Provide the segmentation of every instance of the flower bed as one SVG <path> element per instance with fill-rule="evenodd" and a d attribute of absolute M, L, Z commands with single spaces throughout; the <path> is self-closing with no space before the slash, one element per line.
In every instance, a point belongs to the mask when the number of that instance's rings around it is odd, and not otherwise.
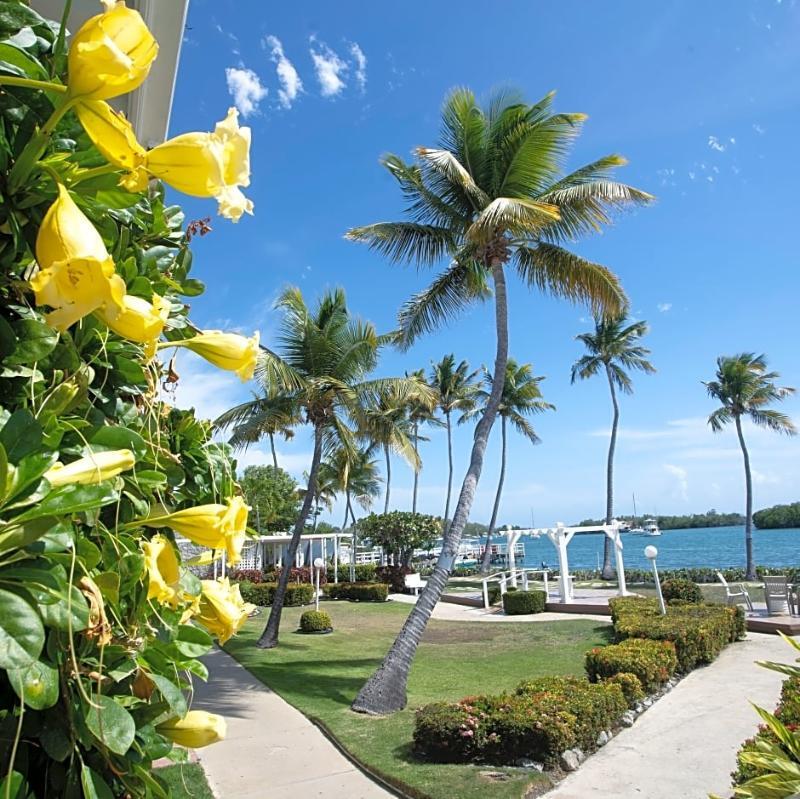
<path fill-rule="evenodd" d="M 326 596 L 331 599 L 343 599 L 357 601 L 383 602 L 387 600 L 389 591 L 389 585 L 382 583 L 357 583 L 346 583 L 330 584 L 326 585 L 324 591 Z"/>

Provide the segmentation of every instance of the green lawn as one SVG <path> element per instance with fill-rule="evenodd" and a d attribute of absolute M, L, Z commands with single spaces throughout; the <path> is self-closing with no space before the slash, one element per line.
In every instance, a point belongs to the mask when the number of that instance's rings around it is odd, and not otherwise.
<path fill-rule="evenodd" d="M 549 784 L 549 778 L 519 769 L 431 764 L 416 760 L 410 748 L 415 708 L 435 700 L 457 700 L 470 694 L 497 692 L 513 688 L 524 679 L 540 675 L 583 673 L 583 655 L 588 648 L 608 641 L 609 626 L 579 619 L 552 623 L 492 623 L 431 621 L 418 651 L 409 683 L 409 708 L 384 719 L 354 714 L 348 707 L 355 694 L 385 654 L 410 609 L 401 603 L 370 604 L 339 601 L 324 603 L 334 621 L 335 633 L 327 636 L 305 636 L 295 633 L 302 608 L 288 608 L 284 610 L 280 646 L 265 652 L 252 646 L 266 621 L 263 614 L 249 621 L 241 633 L 225 647 L 251 672 L 306 715 L 323 723 L 347 750 L 368 767 L 399 785 L 412 795 L 434 799 L 478 799 L 519 799 L 533 782 L 542 788 Z"/>
<path fill-rule="evenodd" d="M 196 763 L 182 763 L 158 769 L 158 775 L 168 783 L 173 799 L 215 799 L 207 783 L 202 767 Z"/>

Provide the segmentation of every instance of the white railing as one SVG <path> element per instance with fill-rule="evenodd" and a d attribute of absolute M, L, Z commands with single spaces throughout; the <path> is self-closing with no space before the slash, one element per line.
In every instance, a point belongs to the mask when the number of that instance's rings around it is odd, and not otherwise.
<path fill-rule="evenodd" d="M 496 582 L 500 585 L 501 596 L 507 592 L 509 586 L 516 588 L 521 585 L 523 591 L 529 590 L 529 582 L 543 582 L 545 592 L 549 600 L 549 569 L 518 569 L 520 570 L 498 572 L 482 578 L 482 595 L 485 610 L 490 607 L 488 587 L 489 583 Z M 541 580 L 536 580 L 534 575 L 541 575 Z M 574 579 L 571 575 L 567 577 L 570 582 Z"/>

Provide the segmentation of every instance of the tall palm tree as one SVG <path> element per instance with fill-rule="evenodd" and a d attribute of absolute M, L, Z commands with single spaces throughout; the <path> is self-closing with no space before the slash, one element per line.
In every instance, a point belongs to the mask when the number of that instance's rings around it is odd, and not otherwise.
<path fill-rule="evenodd" d="M 509 358 L 506 366 L 505 379 L 502 389 L 501 399 L 497 412 L 501 422 L 501 468 L 481 566 L 482 573 L 488 573 L 491 559 L 490 542 L 496 526 L 506 472 L 507 450 L 507 425 L 509 424 L 533 444 L 540 443 L 540 439 L 526 417 L 549 410 L 555 410 L 555 406 L 543 399 L 539 385 L 545 378 L 541 376 L 534 376 L 531 364 L 518 364 L 514 359 Z M 476 393 L 477 407 L 462 416 L 460 423 L 469 420 L 482 411 L 490 400 L 493 378 L 489 370 L 484 370 L 483 386 Z"/>
<path fill-rule="evenodd" d="M 439 409 L 444 416 L 447 435 L 448 463 L 448 478 L 444 518 L 444 528 L 448 525 L 452 489 L 453 471 L 452 426 L 451 416 L 454 411 L 468 412 L 474 406 L 474 395 L 477 371 L 470 371 L 468 362 L 463 360 L 456 365 L 454 354 L 444 356 L 441 361 L 432 365 L 429 382 L 437 395 Z"/>
<path fill-rule="evenodd" d="M 279 340 L 283 355 L 262 351 L 259 369 L 260 379 L 279 394 L 292 397 L 313 431 L 313 453 L 308 474 L 308 484 L 288 548 L 286 562 L 293 562 L 317 489 L 318 474 L 323 453 L 341 445 L 355 449 L 348 422 L 358 418 L 361 410 L 378 392 L 394 386 L 401 395 L 404 389 L 413 395 L 419 388 L 404 378 L 365 379 L 377 363 L 379 348 L 391 338 L 378 336 L 373 326 L 352 317 L 347 308 L 345 294 L 340 288 L 326 292 L 314 310 L 308 308 L 299 289 L 291 286 L 283 292 L 276 305 L 283 313 Z M 266 626 L 257 644 L 262 649 L 276 646 L 289 572 L 287 567 L 281 573 Z"/>
<path fill-rule="evenodd" d="M 561 245 L 608 224 L 611 210 L 651 200 L 650 195 L 609 179 L 610 171 L 626 162 L 618 155 L 609 155 L 564 176 L 562 167 L 565 157 L 585 118 L 582 114 L 552 113 L 553 93 L 531 106 L 508 94 L 498 94 L 482 109 L 469 89 L 456 89 L 445 100 L 440 148 L 418 148 L 416 163 L 410 164 L 391 154 L 383 162 L 398 182 L 407 201 L 409 220 L 398 222 L 383 222 L 349 230 L 348 238 L 363 242 L 395 261 L 412 261 L 423 267 L 449 262 L 428 287 L 408 301 L 400 311 L 397 343 L 406 347 L 474 303 L 488 299 L 493 287 L 496 339 L 493 374 L 504 374 L 508 355 L 506 269 L 511 268 L 530 288 L 574 301 L 585 302 L 602 314 L 621 314 L 628 302 L 616 277 L 608 269 L 583 259 Z M 476 428 L 468 470 L 435 569 L 386 657 L 358 694 L 352 707 L 363 712 L 387 713 L 405 707 L 408 671 L 429 617 L 446 584 L 473 501 L 482 466 L 486 445 L 501 399 L 501 383 L 497 381 Z"/>
<path fill-rule="evenodd" d="M 624 316 L 600 318 L 595 319 L 595 332 L 579 334 L 576 338 L 585 345 L 587 352 L 572 366 L 571 381 L 573 385 L 577 379 L 586 379 L 600 373 L 605 374 L 609 385 L 613 409 L 612 427 L 607 459 L 606 482 L 606 510 L 605 523 L 610 524 L 614 516 L 613 485 L 614 460 L 619 420 L 619 406 L 615 387 L 628 394 L 633 393 L 633 384 L 627 370 L 635 369 L 651 375 L 656 370 L 646 358 L 651 352 L 639 343 L 648 330 L 646 322 L 631 322 Z M 603 565 L 601 575 L 606 580 L 613 578 L 612 545 L 610 538 L 605 537 Z"/>
<path fill-rule="evenodd" d="M 412 513 L 417 513 L 417 508 L 419 481 L 419 475 L 422 468 L 422 461 L 419 455 L 419 442 L 429 440 L 421 434 L 420 429 L 421 425 L 441 425 L 435 414 L 436 403 L 435 398 L 433 403 L 416 400 L 411 400 L 408 405 L 408 417 L 411 424 L 411 438 L 417 459 L 420 467 L 414 470 L 412 499 Z M 423 368 L 406 374 L 406 376 L 425 383 L 425 374 Z"/>
<path fill-rule="evenodd" d="M 766 356 L 752 353 L 742 353 L 732 356 L 722 356 L 717 359 L 716 380 L 704 383 L 709 395 L 720 402 L 721 406 L 710 414 L 708 422 L 714 432 L 720 432 L 728 422 L 734 422 L 742 453 L 745 473 L 746 499 L 745 530 L 746 564 L 746 580 L 756 580 L 756 573 L 753 553 L 752 530 L 752 479 L 749 455 L 742 430 L 742 417 L 747 418 L 756 425 L 787 435 L 795 435 L 797 431 L 789 416 L 767 407 L 770 403 L 782 401 L 794 393 L 794 388 L 777 386 L 775 382 L 779 377 L 778 372 L 768 372 Z"/>
<path fill-rule="evenodd" d="M 238 405 L 221 414 L 213 423 L 216 428 L 223 431 L 233 427 L 229 443 L 235 448 L 246 449 L 248 445 L 259 442 L 264 436 L 268 437 L 274 468 L 279 467 L 275 443 L 275 436 L 280 435 L 287 441 L 294 437 L 294 428 L 303 422 L 293 395 L 281 394 L 275 386 L 262 386 L 260 396 L 254 394 L 253 400 Z"/>

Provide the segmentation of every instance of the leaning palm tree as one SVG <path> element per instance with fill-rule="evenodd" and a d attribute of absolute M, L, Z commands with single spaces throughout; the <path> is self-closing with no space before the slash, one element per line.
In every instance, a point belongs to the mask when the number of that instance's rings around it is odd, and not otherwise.
<path fill-rule="evenodd" d="M 395 261 L 412 261 L 422 268 L 449 262 L 428 288 L 416 295 L 400 310 L 397 343 L 406 347 L 474 303 L 487 300 L 493 287 L 496 339 L 493 374 L 505 374 L 508 346 L 506 272 L 512 269 L 530 288 L 574 301 L 587 302 L 598 314 L 620 314 L 628 304 L 617 278 L 610 271 L 567 250 L 563 245 L 608 224 L 611 210 L 650 201 L 650 195 L 609 179 L 612 170 L 626 162 L 612 154 L 564 176 L 564 159 L 586 116 L 579 114 L 552 113 L 553 93 L 531 106 L 507 94 L 498 94 L 482 109 L 468 89 L 456 89 L 444 104 L 441 144 L 438 148 L 417 148 L 417 163 L 409 164 L 391 154 L 383 162 L 397 180 L 408 203 L 408 221 L 383 222 L 350 230 L 347 237 L 367 244 Z M 383 713 L 405 707 L 408 671 L 430 615 L 447 582 L 480 477 L 486 445 L 501 399 L 501 383 L 496 381 L 475 432 L 470 461 L 436 567 L 389 652 L 353 702 L 354 710 Z"/>
<path fill-rule="evenodd" d="M 419 443 L 429 440 L 420 433 L 421 426 L 426 425 L 434 426 L 442 424 L 435 415 L 436 397 L 432 403 L 416 400 L 411 400 L 407 408 L 409 421 L 411 425 L 411 438 L 416 456 L 420 467 L 414 470 L 412 498 L 412 513 L 417 513 L 417 508 L 419 481 L 419 475 L 422 468 L 422 461 L 419 455 Z M 426 378 L 423 368 L 407 374 L 405 376 L 424 382 Z"/>
<path fill-rule="evenodd" d="M 454 354 L 444 356 L 441 361 L 432 365 L 429 379 L 429 383 L 437 395 L 439 409 L 444 416 L 447 435 L 448 465 L 448 478 L 444 516 L 444 527 L 448 525 L 452 489 L 453 471 L 452 428 L 451 417 L 456 410 L 465 413 L 474 407 L 474 395 L 477 371 L 470 371 L 468 363 L 464 360 L 456 365 Z"/>
<path fill-rule="evenodd" d="M 656 370 L 646 358 L 651 352 L 639 343 L 648 330 L 646 322 L 630 322 L 623 316 L 615 317 L 596 318 L 594 332 L 581 334 L 575 337 L 585 345 L 587 352 L 572 366 L 571 381 L 573 385 L 577 379 L 586 379 L 600 373 L 605 374 L 609 385 L 613 409 L 611 433 L 607 459 L 606 482 L 606 509 L 605 524 L 610 524 L 614 516 L 613 487 L 614 460 L 619 419 L 619 406 L 615 387 L 628 394 L 633 393 L 633 384 L 627 370 L 635 369 L 651 375 Z M 612 541 L 605 536 L 603 565 L 601 574 L 602 578 L 608 580 L 613 578 Z"/>
<path fill-rule="evenodd" d="M 344 292 L 340 289 L 326 292 L 313 311 L 308 308 L 298 288 L 287 288 L 278 300 L 277 307 L 284 312 L 279 338 L 283 350 L 280 356 L 268 351 L 263 352 L 259 366 L 260 379 L 279 393 L 291 396 L 313 431 L 313 453 L 308 474 L 308 484 L 288 548 L 286 564 L 293 562 L 317 490 L 318 474 L 324 451 L 331 452 L 336 445 L 356 449 L 348 423 L 359 416 L 361 410 L 378 392 L 393 388 L 402 396 L 403 391 L 413 394 L 419 390 L 417 384 L 402 378 L 364 379 L 377 363 L 379 348 L 391 338 L 378 336 L 372 325 L 353 318 L 348 311 Z M 277 646 L 281 615 L 290 570 L 286 567 L 281 573 L 266 626 L 257 644 L 261 649 Z"/>
<path fill-rule="evenodd" d="M 745 532 L 746 564 L 746 580 L 756 580 L 756 573 L 753 553 L 752 530 L 752 479 L 749 455 L 742 430 L 742 417 L 747 418 L 756 425 L 787 435 L 795 435 L 797 431 L 789 416 L 767 407 L 771 403 L 784 400 L 795 392 L 794 388 L 777 386 L 775 382 L 779 377 L 778 372 L 768 372 L 766 357 L 752 353 L 743 353 L 732 356 L 722 356 L 717 359 L 716 380 L 704 383 L 709 395 L 720 402 L 721 406 L 710 414 L 708 422 L 714 432 L 720 432 L 728 422 L 734 422 L 744 462 L 746 497 Z"/>
<path fill-rule="evenodd" d="M 496 527 L 506 471 L 507 449 L 507 428 L 508 424 L 533 444 L 537 444 L 541 441 L 526 417 L 549 410 L 555 410 L 555 406 L 543 399 L 539 385 L 546 378 L 533 375 L 531 363 L 519 365 L 514 359 L 509 358 L 506 366 L 505 379 L 502 389 L 501 399 L 497 412 L 501 422 L 501 467 L 481 565 L 482 574 L 486 574 L 489 570 L 491 558 L 490 542 Z M 484 370 L 483 386 L 476 392 L 477 408 L 463 415 L 459 423 L 470 420 L 483 411 L 490 398 L 494 379 L 488 370 Z"/>

